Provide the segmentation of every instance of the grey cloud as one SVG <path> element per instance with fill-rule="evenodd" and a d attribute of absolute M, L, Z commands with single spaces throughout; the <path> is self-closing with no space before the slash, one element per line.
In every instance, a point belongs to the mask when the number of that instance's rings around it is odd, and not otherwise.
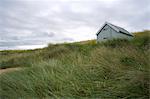
<path fill-rule="evenodd" d="M 62 38 L 62 41 L 74 41 L 74 39 L 72 38 Z"/>

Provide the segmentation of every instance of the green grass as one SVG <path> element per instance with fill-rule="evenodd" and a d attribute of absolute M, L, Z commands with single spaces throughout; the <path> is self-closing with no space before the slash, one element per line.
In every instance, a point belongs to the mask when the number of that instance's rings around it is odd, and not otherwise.
<path fill-rule="evenodd" d="M 146 36 L 137 36 L 132 40 L 113 40 L 96 44 L 94 40 L 82 43 L 58 44 L 54 45 L 50 44 L 47 48 L 34 50 L 14 51 L 0 51 L 0 68 L 21 67 L 26 67 L 21 70 L 2 74 L 0 76 L 0 97 L 5 99 L 28 98 L 82 98 L 87 98 L 118 99 L 149 99 L 150 89 L 150 78 L 149 53 L 150 55 L 149 46 L 150 43 L 149 38 L 149 31 Z"/>

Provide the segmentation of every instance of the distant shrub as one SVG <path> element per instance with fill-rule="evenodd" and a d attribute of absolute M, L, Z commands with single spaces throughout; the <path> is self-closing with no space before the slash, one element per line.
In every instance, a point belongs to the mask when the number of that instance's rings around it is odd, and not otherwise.
<path fill-rule="evenodd" d="M 101 45 L 107 46 L 105 47 L 110 47 L 115 48 L 116 47 L 127 46 L 125 45 L 129 43 L 129 40 L 125 39 L 112 39 L 114 40 L 110 40 L 103 42 L 98 43 Z"/>
<path fill-rule="evenodd" d="M 86 44 L 92 45 L 96 45 L 97 41 L 96 43 L 96 40 L 92 40 L 90 41 Z"/>
<path fill-rule="evenodd" d="M 33 63 L 35 62 L 35 59 L 36 61 L 40 59 L 36 59 L 34 58 L 29 56 L 27 57 L 18 57 L 7 60 L 0 62 L 0 69 L 2 69 L 14 67 L 27 67 L 25 66 L 30 67 L 32 64 Z"/>
<path fill-rule="evenodd" d="M 46 60 L 50 59 L 51 58 L 58 58 L 65 54 L 69 53 L 71 51 L 64 46 L 65 45 L 59 45 L 61 46 L 57 45 L 56 45 L 52 48 L 48 47 L 49 48 L 45 50 L 40 53 L 40 57 L 41 55 L 43 59 Z"/>
<path fill-rule="evenodd" d="M 148 36 L 144 36 L 142 37 L 134 37 L 136 38 L 132 40 L 131 43 L 132 44 L 140 48 L 144 48 L 147 47 L 147 49 L 150 45 L 150 37 Z"/>

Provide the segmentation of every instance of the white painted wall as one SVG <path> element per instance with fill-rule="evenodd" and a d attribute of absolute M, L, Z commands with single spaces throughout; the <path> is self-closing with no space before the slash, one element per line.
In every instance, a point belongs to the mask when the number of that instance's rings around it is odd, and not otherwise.
<path fill-rule="evenodd" d="M 126 39 L 132 39 L 133 37 L 125 34 L 116 32 L 115 30 L 111 29 L 112 34 L 112 38 L 115 39 L 119 38 Z"/>
<path fill-rule="evenodd" d="M 111 39 L 111 29 L 107 24 L 102 30 L 97 37 L 97 41 L 105 41 L 109 39 Z"/>

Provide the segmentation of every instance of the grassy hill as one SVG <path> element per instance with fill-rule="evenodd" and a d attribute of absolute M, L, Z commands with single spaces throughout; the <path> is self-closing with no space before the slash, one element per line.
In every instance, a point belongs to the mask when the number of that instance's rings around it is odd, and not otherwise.
<path fill-rule="evenodd" d="M 80 42 L 65 44 L 57 44 L 53 45 L 51 44 L 47 47 L 42 49 L 30 50 L 0 51 L 0 68 L 5 69 L 15 67 L 23 68 L 21 70 L 0 74 L 0 98 L 4 99 L 23 98 L 60 98 L 89 98 L 116 99 L 120 98 L 129 99 L 149 99 L 150 89 L 150 69 L 149 58 L 150 52 L 149 48 L 150 40 L 150 31 L 144 31 L 139 33 L 135 33 L 134 39 L 129 41 L 127 40 L 120 40 L 120 39 L 104 42 L 97 44 L 95 40 L 90 41 Z"/>

